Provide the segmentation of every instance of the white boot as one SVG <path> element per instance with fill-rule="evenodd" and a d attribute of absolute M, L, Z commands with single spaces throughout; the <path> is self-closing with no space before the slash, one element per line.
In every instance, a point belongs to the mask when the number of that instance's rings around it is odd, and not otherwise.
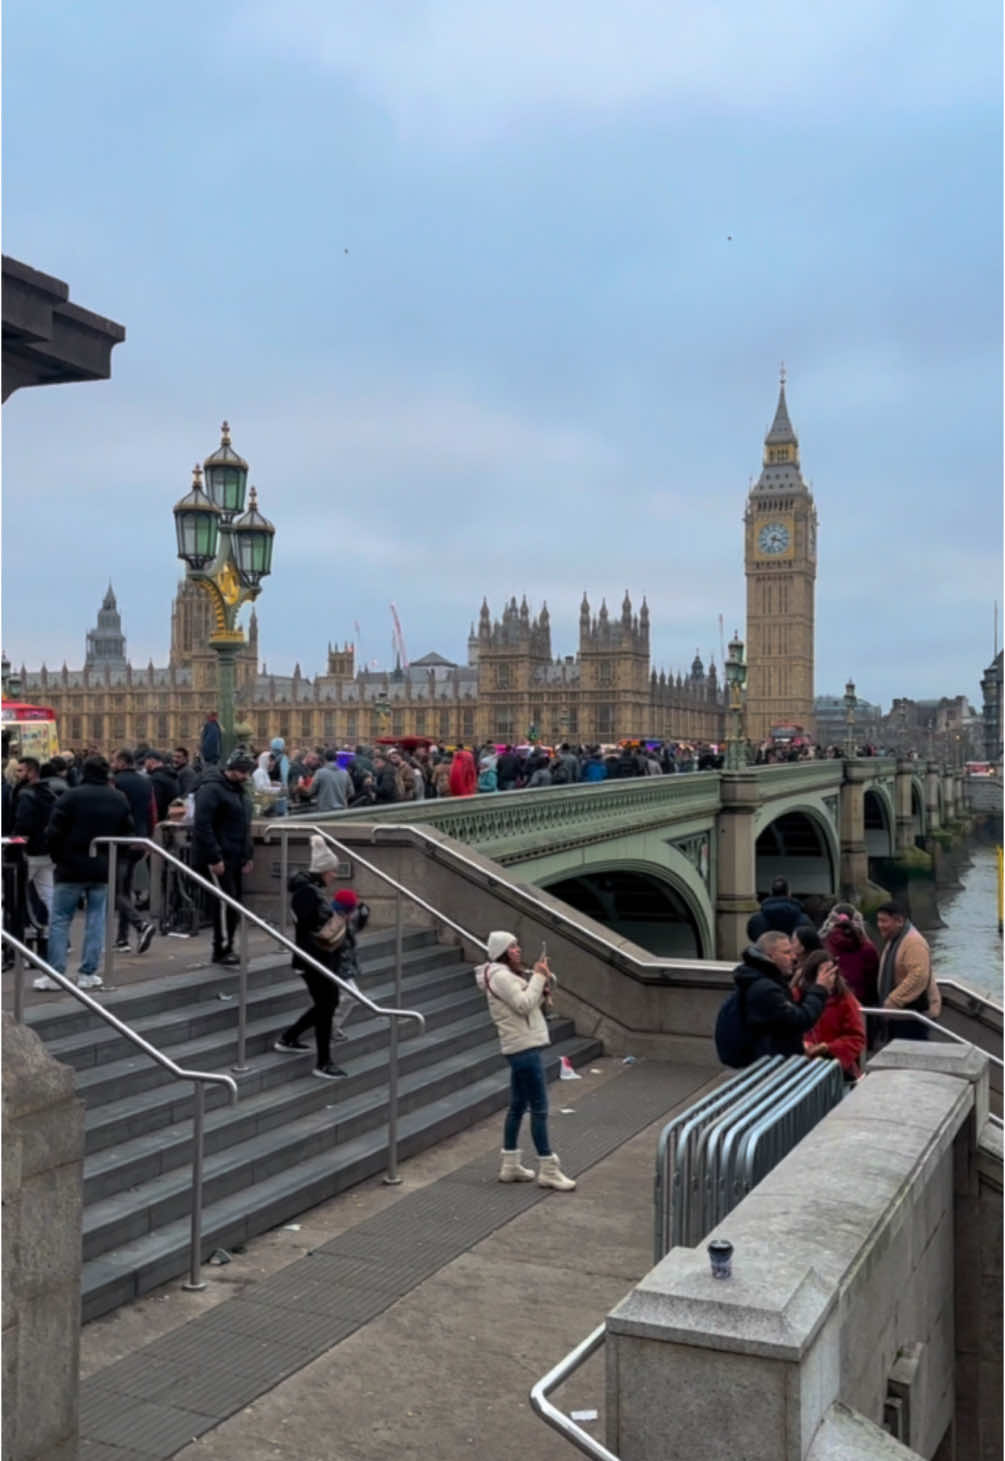
<path fill-rule="evenodd" d="M 570 1191 L 576 1189 L 576 1182 L 563 1174 L 560 1168 L 559 1159 L 556 1154 L 541 1157 L 537 1181 L 539 1186 L 562 1191 Z"/>
<path fill-rule="evenodd" d="M 502 1163 L 498 1180 L 506 1183 L 531 1181 L 535 1178 L 533 1170 L 522 1165 L 520 1161 L 521 1153 L 519 1149 L 508 1151 L 503 1149 L 501 1153 Z"/>

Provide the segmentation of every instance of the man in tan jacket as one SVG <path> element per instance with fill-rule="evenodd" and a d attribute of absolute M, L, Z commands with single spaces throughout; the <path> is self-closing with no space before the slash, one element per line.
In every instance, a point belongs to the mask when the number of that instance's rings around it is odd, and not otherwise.
<path fill-rule="evenodd" d="M 912 924 L 901 906 L 889 901 L 880 907 L 876 915 L 877 926 L 884 941 L 879 968 L 879 999 L 884 1008 L 916 1011 L 934 1020 L 941 1012 L 941 995 L 931 969 L 930 949 L 928 943 Z M 890 1038 L 929 1039 L 929 1028 L 921 1021 L 898 1019 L 890 1022 Z"/>

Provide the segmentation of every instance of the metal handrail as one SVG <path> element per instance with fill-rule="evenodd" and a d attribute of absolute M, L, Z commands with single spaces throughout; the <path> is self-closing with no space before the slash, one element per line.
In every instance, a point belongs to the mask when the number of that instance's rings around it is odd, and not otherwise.
<path fill-rule="evenodd" d="M 420 1035 L 425 1029 L 425 1017 L 418 1011 L 380 1006 L 268 923 L 150 838 L 130 836 L 94 838 L 90 845 L 92 857 L 96 846 L 107 845 L 109 849 L 109 890 L 115 889 L 116 852 L 118 845 L 143 846 L 155 852 L 240 915 L 239 1015 L 238 1020 L 238 1064 L 231 1068 L 241 1074 L 249 1069 L 245 1062 L 247 1011 L 248 922 L 252 923 L 310 967 L 344 990 L 373 1013 L 390 1020 L 389 1099 L 389 1125 L 388 1182 L 397 1184 L 397 1101 L 398 1097 L 397 1020 L 407 1019 L 417 1021 Z M 109 929 L 106 938 L 106 971 L 113 966 L 110 961 Z M 400 968 L 400 925 L 397 931 L 398 964 Z M 400 997 L 400 977 L 395 985 Z"/>
<path fill-rule="evenodd" d="M 606 1336 L 606 1326 L 602 1323 L 533 1386 L 530 1392 L 530 1405 L 538 1416 L 592 1461 L 619 1461 L 617 1455 L 586 1432 L 548 1399 L 550 1392 L 563 1382 L 603 1344 Z"/>
<path fill-rule="evenodd" d="M 223 1085 L 229 1092 L 231 1105 L 237 1101 L 238 1086 L 231 1076 L 221 1073 L 207 1073 L 183 1068 L 148 1042 L 144 1038 L 7 931 L 1 930 L 0 937 L 14 949 L 16 958 L 16 981 L 23 981 L 24 960 L 38 968 L 92 1012 L 96 1014 L 175 1077 L 192 1081 L 194 1102 L 193 1123 L 193 1172 L 189 1276 L 183 1287 L 188 1291 L 199 1291 L 207 1286 L 200 1278 L 204 1139 L 205 1085 L 214 1084 Z M 24 1023 L 18 1016 L 15 1007 L 15 1021 Z"/>
<path fill-rule="evenodd" d="M 397 894 L 405 896 L 432 916 L 437 922 L 449 927 L 474 946 L 487 953 L 487 946 L 485 942 L 443 913 L 385 871 L 361 856 L 354 847 L 341 843 L 321 826 L 300 822 L 293 826 L 287 821 L 267 824 L 264 835 L 267 841 L 275 831 L 281 834 L 285 845 L 290 832 L 306 831 L 320 836 L 334 849 L 346 855 L 390 886 L 394 888 Z"/>
<path fill-rule="evenodd" d="M 861 1012 L 865 1015 L 896 1019 L 914 1019 L 935 1030 L 952 1041 L 963 1044 L 985 1055 L 987 1059 L 1001 1068 L 1005 1068 L 1005 1061 L 985 1050 L 973 1042 L 959 1035 L 921 1013 L 916 1011 L 884 1007 L 877 1008 L 863 1006 Z"/>
<path fill-rule="evenodd" d="M 940 990 L 945 989 L 955 991 L 982 1006 L 986 1006 L 997 1014 L 1005 1016 L 1005 1008 L 973 988 L 948 977 L 936 976 L 936 982 Z"/>

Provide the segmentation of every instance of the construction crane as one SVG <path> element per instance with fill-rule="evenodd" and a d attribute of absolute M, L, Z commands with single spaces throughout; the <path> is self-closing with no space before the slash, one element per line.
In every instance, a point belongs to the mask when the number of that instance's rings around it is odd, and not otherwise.
<path fill-rule="evenodd" d="M 395 604 L 391 602 L 390 607 L 394 628 L 393 643 L 401 664 L 402 669 L 407 670 L 409 666 L 408 656 L 401 624 Z"/>

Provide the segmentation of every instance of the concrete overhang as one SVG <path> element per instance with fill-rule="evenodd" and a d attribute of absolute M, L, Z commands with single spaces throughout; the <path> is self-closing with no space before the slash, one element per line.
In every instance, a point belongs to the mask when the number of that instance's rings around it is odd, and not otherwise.
<path fill-rule="evenodd" d="M 2 260 L 2 398 L 5 402 L 15 390 L 29 386 L 107 379 L 110 375 L 112 349 L 125 338 L 125 327 L 70 302 L 68 285 L 5 255 Z"/>

